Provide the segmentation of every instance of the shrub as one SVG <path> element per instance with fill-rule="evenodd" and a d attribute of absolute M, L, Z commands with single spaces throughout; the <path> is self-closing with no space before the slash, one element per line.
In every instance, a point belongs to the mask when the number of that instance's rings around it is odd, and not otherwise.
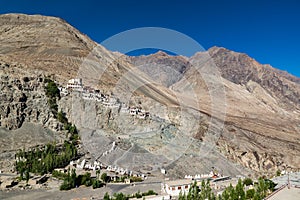
<path fill-rule="evenodd" d="M 61 111 L 57 113 L 57 117 L 58 121 L 64 124 L 68 123 L 68 120 L 65 113 L 62 111 Z"/>
<path fill-rule="evenodd" d="M 91 174 L 88 172 L 87 172 L 82 176 L 81 181 L 81 185 L 91 186 L 92 185 L 91 178 Z"/>
<path fill-rule="evenodd" d="M 252 199 L 254 197 L 255 191 L 254 189 L 250 189 L 246 191 L 246 199 Z"/>
<path fill-rule="evenodd" d="M 64 173 L 54 170 L 52 172 L 52 176 L 54 177 L 62 180 L 66 178 L 68 175 Z"/>
<path fill-rule="evenodd" d="M 101 180 L 106 183 L 108 181 L 108 177 L 106 173 L 103 173 L 101 176 Z"/>
<path fill-rule="evenodd" d="M 243 182 L 243 184 L 247 186 L 252 185 L 253 185 L 253 182 L 251 178 L 245 178 Z"/>
<path fill-rule="evenodd" d="M 103 200 L 110 200 L 111 199 L 108 193 L 106 192 L 103 198 Z"/>
<path fill-rule="evenodd" d="M 281 176 L 281 171 L 279 170 L 276 171 L 276 176 Z"/>
<path fill-rule="evenodd" d="M 131 182 L 142 182 L 142 178 L 140 177 L 132 177 L 130 178 Z"/>
<path fill-rule="evenodd" d="M 92 181 L 92 185 L 93 189 L 99 188 L 103 186 L 104 185 L 101 181 L 94 179 Z"/>
<path fill-rule="evenodd" d="M 51 80 L 46 84 L 45 90 L 46 88 L 46 96 L 50 98 L 56 98 L 56 97 L 60 98 L 60 92 L 55 82 Z"/>
<path fill-rule="evenodd" d="M 142 193 L 142 196 L 148 196 L 153 195 L 157 195 L 157 193 L 152 190 L 150 190 L 147 192 Z"/>
<path fill-rule="evenodd" d="M 69 184 L 64 183 L 60 186 L 60 190 L 68 190 L 72 189 Z"/>
<path fill-rule="evenodd" d="M 136 194 L 135 192 L 135 197 L 138 198 L 142 198 L 143 197 L 142 193 L 141 195 L 139 190 Z"/>

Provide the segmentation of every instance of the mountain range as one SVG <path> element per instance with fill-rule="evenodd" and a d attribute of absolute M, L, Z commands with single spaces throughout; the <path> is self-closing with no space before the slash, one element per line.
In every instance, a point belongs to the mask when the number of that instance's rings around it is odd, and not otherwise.
<path fill-rule="evenodd" d="M 156 117 L 143 122 L 122 114 L 116 109 L 105 109 L 97 105 L 87 112 L 90 104 L 68 97 L 63 97 L 59 102 L 59 108 L 64 110 L 70 120 L 78 126 L 85 148 L 96 158 L 98 153 L 89 145 L 93 139 L 88 129 L 100 130 L 107 138 L 120 138 L 120 154 L 105 159 L 106 162 L 114 162 L 125 156 L 130 161 L 129 152 L 133 149 L 147 152 L 146 155 L 163 164 L 170 172 L 178 176 L 199 171 L 207 171 L 213 166 L 228 174 L 273 174 L 278 170 L 300 170 L 300 78 L 258 62 L 244 53 L 235 52 L 222 47 L 213 47 L 190 57 L 169 55 L 161 51 L 154 54 L 133 57 L 110 51 L 90 39 L 63 20 L 58 18 L 38 15 L 6 14 L 0 16 L 0 53 L 1 79 L 0 124 L 6 137 L 25 127 L 34 126 L 44 126 L 58 139 L 62 131 L 61 126 L 49 110 L 41 79 L 51 76 L 60 86 L 65 86 L 70 78 L 82 78 L 84 84 L 116 97 L 130 107 L 142 107 Z M 2 139 L 0 149 L 1 157 L 8 159 L 13 155 L 6 152 L 12 152 L 23 146 L 30 146 L 34 138 L 27 142 L 19 143 L 17 136 L 14 142 L 16 147 L 6 146 L 7 140 Z M 152 164 L 143 160 L 145 170 Z M 86 123 L 78 115 L 83 115 L 90 121 Z M 83 109 L 78 109 L 74 107 L 78 102 Z M 119 162 L 125 165 L 134 166 L 125 162 Z M 38 140 L 43 144 L 43 139 Z"/>

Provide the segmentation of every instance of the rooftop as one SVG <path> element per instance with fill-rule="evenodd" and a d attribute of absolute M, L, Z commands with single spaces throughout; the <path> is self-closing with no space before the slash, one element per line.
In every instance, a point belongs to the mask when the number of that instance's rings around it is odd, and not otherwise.
<path fill-rule="evenodd" d="M 186 179 L 180 179 L 178 180 L 166 181 L 165 184 L 167 184 L 169 186 L 173 186 L 184 185 L 188 185 L 192 183 L 192 180 Z"/>
<path fill-rule="evenodd" d="M 290 190 L 287 186 L 283 186 L 283 188 L 276 191 L 267 198 L 265 199 L 270 200 L 299 200 L 300 198 L 300 188 L 298 187 L 290 187 Z"/>

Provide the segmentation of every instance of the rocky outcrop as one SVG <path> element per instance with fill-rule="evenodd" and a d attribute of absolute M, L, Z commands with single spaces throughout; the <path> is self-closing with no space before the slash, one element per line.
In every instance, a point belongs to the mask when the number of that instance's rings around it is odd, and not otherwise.
<path fill-rule="evenodd" d="M 155 80 L 162 85 L 169 87 L 180 80 L 183 76 L 183 75 L 186 70 L 186 69 L 190 67 L 190 62 L 189 64 L 188 60 L 181 56 L 171 56 L 164 52 L 160 51 L 156 53 L 146 56 L 130 57 L 130 60 L 133 64 L 135 66 L 141 71 L 151 78 L 151 80 Z"/>
<path fill-rule="evenodd" d="M 273 68 L 269 65 L 264 65 L 260 64 L 256 61 L 248 56 L 248 55 L 231 51 L 224 48 L 214 47 L 208 50 L 210 54 L 221 73 L 222 77 L 236 84 L 245 85 L 250 81 L 256 82 L 270 94 L 280 102 L 282 106 L 285 106 L 286 108 L 293 109 L 293 107 L 298 107 L 299 110 L 300 101 L 299 97 L 300 95 L 300 91 L 299 86 L 300 78 L 294 77 L 286 73 L 279 70 Z"/>
<path fill-rule="evenodd" d="M 1 70 L 0 73 L 0 88 L 1 92 L 0 97 L 0 126 L 9 129 L 16 129 L 21 127 L 24 122 L 29 122 L 38 123 L 45 126 L 58 131 L 58 125 L 53 115 L 50 111 L 48 104 L 48 99 L 45 94 L 44 89 L 44 80 L 42 74 L 37 74 L 27 73 L 20 68 L 6 63 L 1 62 L 0 65 Z"/>

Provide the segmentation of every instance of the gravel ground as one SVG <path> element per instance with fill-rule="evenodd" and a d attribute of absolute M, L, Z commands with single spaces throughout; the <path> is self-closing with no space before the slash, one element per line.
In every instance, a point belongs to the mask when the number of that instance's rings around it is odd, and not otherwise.
<path fill-rule="evenodd" d="M 160 194 L 161 188 L 161 183 L 150 178 L 150 179 L 144 182 L 133 185 L 125 184 L 109 184 L 105 187 L 100 188 L 96 189 L 92 189 L 92 187 L 88 187 L 82 186 L 78 188 L 67 191 L 59 191 L 58 185 L 53 187 L 52 189 L 44 189 L 22 190 L 12 190 L 0 191 L 0 199 L 13 200 L 34 200 L 43 199 L 60 200 L 91 199 L 102 199 L 105 193 L 107 192 L 111 195 L 118 192 L 121 192 L 125 194 L 130 194 L 135 193 L 139 191 L 141 192 L 145 192 L 151 189 Z"/>

